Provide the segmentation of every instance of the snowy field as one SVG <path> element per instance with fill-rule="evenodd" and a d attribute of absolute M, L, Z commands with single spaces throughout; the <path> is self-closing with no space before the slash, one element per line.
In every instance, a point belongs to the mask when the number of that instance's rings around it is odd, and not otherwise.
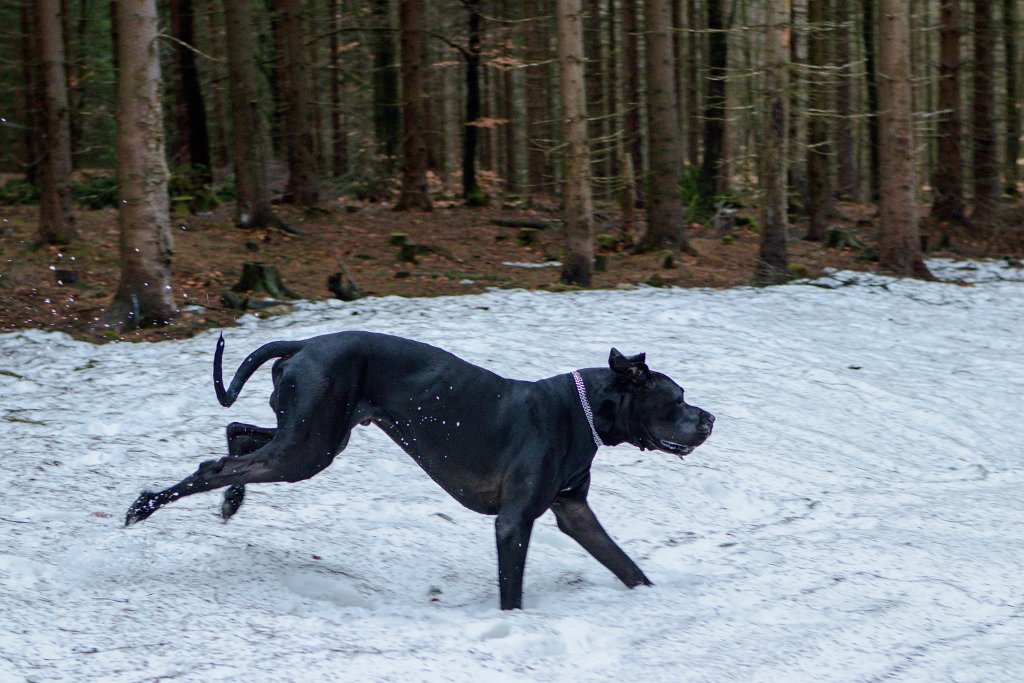
<path fill-rule="evenodd" d="M 477 296 L 304 304 L 293 314 L 226 330 L 228 377 L 246 354 L 266 341 L 351 329 L 379 330 L 433 343 L 510 377 L 533 379 L 604 363 L 613 344 L 625 353 L 647 352 L 649 364 L 687 387 L 687 400 L 716 414 L 715 434 L 686 461 L 625 446 L 601 449 L 595 461 L 590 501 L 604 525 L 657 585 L 630 591 L 559 531 L 548 512 L 533 531 L 522 612 L 499 612 L 492 520 L 459 507 L 376 428 L 360 428 L 332 467 L 308 482 L 250 487 L 247 502 L 227 525 L 217 515 L 221 492 L 185 498 L 129 530 L 122 527 L 124 512 L 142 488 L 164 488 L 192 472 L 199 461 L 224 454 L 222 427 L 232 419 L 271 425 L 269 364 L 253 378 L 231 410 L 218 406 L 209 376 L 217 331 L 179 342 L 93 346 L 39 330 L 0 335 L 0 681 L 704 681 L 1016 681 L 1024 669 L 1024 274 L 993 263 L 930 263 L 942 277 L 971 280 L 972 286 L 900 280 L 843 272 L 816 282 L 760 289 L 593 291 L 561 294 L 496 291 Z"/>

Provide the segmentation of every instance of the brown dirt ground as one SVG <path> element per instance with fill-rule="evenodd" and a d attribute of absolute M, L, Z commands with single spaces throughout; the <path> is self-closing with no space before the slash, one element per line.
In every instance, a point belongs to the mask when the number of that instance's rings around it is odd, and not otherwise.
<path fill-rule="evenodd" d="M 504 207 L 476 208 L 446 206 L 429 213 L 396 213 L 387 204 L 340 201 L 324 205 L 324 211 L 308 212 L 277 205 L 278 214 L 303 234 L 294 236 L 275 230 L 243 231 L 232 226 L 230 203 L 202 216 L 178 216 L 173 219 L 175 247 L 173 266 L 174 298 L 180 306 L 200 305 L 201 311 L 185 311 L 167 327 L 120 334 L 101 323 L 118 281 L 118 232 L 114 209 L 76 212 L 81 239 L 68 247 L 34 247 L 37 207 L 0 207 L 0 331 L 27 328 L 58 330 L 89 341 L 162 339 L 188 337 L 205 328 L 230 325 L 242 314 L 221 304 L 220 295 L 238 282 L 243 262 L 254 261 L 277 266 L 285 285 L 307 299 L 331 298 L 326 282 L 342 262 L 356 283 L 369 295 L 429 296 L 478 293 L 490 287 L 560 290 L 558 267 L 530 269 L 508 266 L 503 262 L 543 262 L 561 257 L 561 237 L 559 227 L 540 231 L 538 244 L 526 247 L 517 243 L 517 229 L 492 224 L 494 218 L 557 219 L 554 211 Z M 735 228 L 724 238 L 711 229 L 693 225 L 686 231 L 699 255 L 680 255 L 674 268 L 664 268 L 661 254 L 633 254 L 621 246 L 607 252 L 607 271 L 595 273 L 595 288 L 613 288 L 646 283 L 670 286 L 721 288 L 749 284 L 755 266 L 759 235 L 748 228 Z M 826 267 L 866 270 L 876 266 L 858 249 L 833 249 L 794 238 L 789 242 L 790 260 L 796 275 L 816 276 Z M 843 205 L 836 223 L 857 231 L 858 238 L 870 247 L 876 243 L 871 206 Z M 409 242 L 447 249 L 451 255 L 425 254 L 415 263 L 400 263 L 388 237 L 395 232 L 407 233 Z M 959 255 L 1007 255 L 991 247 L 954 239 Z M 595 232 L 614 234 L 620 230 L 613 212 L 602 206 Z M 57 284 L 54 270 L 77 269 L 81 283 L 72 287 Z M 934 245 L 941 226 L 925 226 Z M 803 226 L 795 225 L 792 234 L 803 234 Z"/>

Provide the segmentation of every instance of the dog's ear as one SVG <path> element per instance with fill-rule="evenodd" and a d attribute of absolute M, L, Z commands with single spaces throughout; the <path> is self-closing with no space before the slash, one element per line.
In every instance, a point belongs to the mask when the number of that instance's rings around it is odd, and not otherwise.
<path fill-rule="evenodd" d="M 625 377 L 633 381 L 640 381 L 649 374 L 649 370 L 645 362 L 646 354 L 642 353 L 632 356 L 626 356 L 613 347 L 609 356 L 609 367 L 617 374 Z"/>

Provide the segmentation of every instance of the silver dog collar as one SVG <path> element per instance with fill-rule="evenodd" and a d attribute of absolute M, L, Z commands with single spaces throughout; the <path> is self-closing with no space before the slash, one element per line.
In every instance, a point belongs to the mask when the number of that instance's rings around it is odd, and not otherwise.
<path fill-rule="evenodd" d="M 597 448 L 604 445 L 595 427 L 592 410 L 588 399 L 583 381 L 578 371 L 573 371 L 571 374 L 575 382 L 582 407 L 586 418 L 592 432 L 593 439 Z"/>

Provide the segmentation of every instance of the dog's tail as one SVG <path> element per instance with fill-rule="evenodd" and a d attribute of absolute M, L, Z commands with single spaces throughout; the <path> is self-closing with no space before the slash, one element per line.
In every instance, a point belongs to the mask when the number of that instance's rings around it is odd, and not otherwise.
<path fill-rule="evenodd" d="M 244 384 L 259 367 L 272 358 L 286 357 L 296 354 L 306 343 L 302 341 L 282 341 L 272 342 L 264 345 L 249 355 L 242 363 L 237 370 L 228 389 L 224 389 L 222 367 L 222 359 L 225 342 L 222 333 L 217 342 L 214 359 L 213 372 L 213 381 L 217 397 L 222 406 L 229 407 L 235 402 Z"/>

